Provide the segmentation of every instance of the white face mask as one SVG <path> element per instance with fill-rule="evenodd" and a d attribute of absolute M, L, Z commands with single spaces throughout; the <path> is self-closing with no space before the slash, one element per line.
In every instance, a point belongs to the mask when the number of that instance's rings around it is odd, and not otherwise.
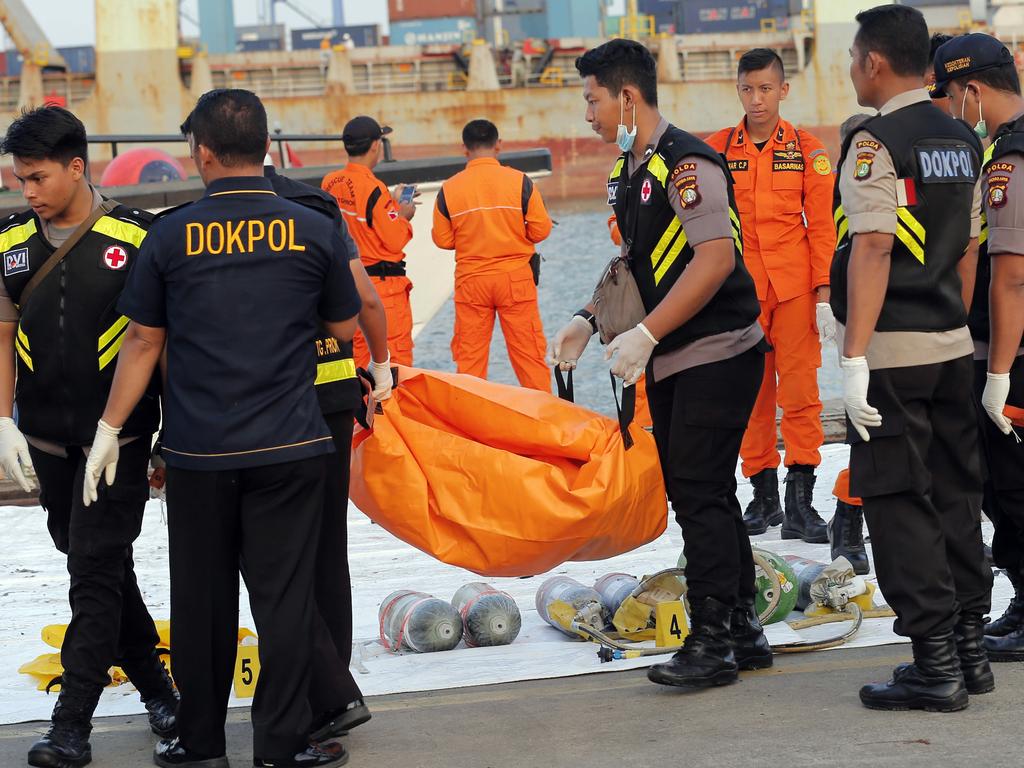
<path fill-rule="evenodd" d="M 973 129 L 976 134 L 979 138 L 984 139 L 988 137 L 987 124 L 983 117 L 981 97 L 979 91 L 979 120 L 975 125 Z M 971 88 L 966 88 L 961 111 L 961 115 L 965 116 L 965 109 L 967 96 Z"/>
<path fill-rule="evenodd" d="M 636 106 L 634 102 L 633 108 L 632 121 L 633 127 L 631 131 L 627 131 L 624 121 L 624 105 L 620 96 L 620 122 L 617 128 L 616 143 L 622 152 L 626 152 L 630 151 L 634 143 L 637 134 L 636 115 Z"/>

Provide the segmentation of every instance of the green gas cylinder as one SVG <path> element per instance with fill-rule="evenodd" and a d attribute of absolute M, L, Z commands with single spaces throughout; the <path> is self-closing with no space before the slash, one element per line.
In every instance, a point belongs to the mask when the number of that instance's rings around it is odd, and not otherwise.
<path fill-rule="evenodd" d="M 763 624 L 769 624 L 784 620 L 795 608 L 798 595 L 798 583 L 794 568 L 781 556 L 768 550 L 754 547 L 753 551 L 765 559 L 774 569 L 778 575 L 782 590 L 778 605 L 767 618 L 761 620 Z M 772 580 L 761 570 L 760 566 L 755 566 L 755 608 L 760 615 L 770 603 L 774 597 Z"/>

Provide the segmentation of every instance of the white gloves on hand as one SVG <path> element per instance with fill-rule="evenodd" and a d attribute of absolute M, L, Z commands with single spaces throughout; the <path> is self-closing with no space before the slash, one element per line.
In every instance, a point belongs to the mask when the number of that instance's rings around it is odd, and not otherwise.
<path fill-rule="evenodd" d="M 833 312 L 829 303 L 825 302 L 818 302 L 816 305 L 816 328 L 819 334 L 819 340 L 821 344 L 836 338 L 836 321 Z"/>
<path fill-rule="evenodd" d="M 378 363 L 371 360 L 368 370 L 372 377 L 374 382 L 373 395 L 375 400 L 379 402 L 387 399 L 391 397 L 393 386 L 393 379 L 391 371 L 390 358 L 389 354 L 387 360 L 382 363 Z"/>
<path fill-rule="evenodd" d="M 644 373 L 647 364 L 658 342 L 643 324 L 639 323 L 636 327 L 615 337 L 606 349 L 605 360 L 615 358 L 610 371 L 624 381 L 624 386 L 630 386 L 636 383 Z"/>
<path fill-rule="evenodd" d="M 989 417 L 1003 434 L 1010 435 L 1013 427 L 1003 413 L 1010 390 L 1010 373 L 998 374 L 988 372 L 986 382 L 981 399 L 982 405 Z"/>
<path fill-rule="evenodd" d="M 18 483 L 25 492 L 32 492 L 35 488 L 25 475 L 24 470 L 33 468 L 26 440 L 11 417 L 0 417 L 0 464 L 6 477 Z"/>
<path fill-rule="evenodd" d="M 845 410 L 852 424 L 864 442 L 871 441 L 866 428 L 882 426 L 882 418 L 878 410 L 866 402 L 870 376 L 868 365 L 865 357 L 848 358 L 843 356 L 840 363 L 843 374 L 843 389 Z"/>
<path fill-rule="evenodd" d="M 574 315 L 569 323 L 560 329 L 549 346 L 547 354 L 548 364 L 552 366 L 558 365 L 562 371 L 568 371 L 575 368 L 593 333 L 593 329 L 589 321 L 578 315 Z"/>
<path fill-rule="evenodd" d="M 98 489 L 101 471 L 104 475 L 108 486 L 114 483 L 119 455 L 119 446 L 118 437 L 121 429 L 112 427 L 100 419 L 91 449 L 88 455 L 85 468 L 85 478 L 83 492 L 83 502 L 86 507 L 98 499 Z"/>

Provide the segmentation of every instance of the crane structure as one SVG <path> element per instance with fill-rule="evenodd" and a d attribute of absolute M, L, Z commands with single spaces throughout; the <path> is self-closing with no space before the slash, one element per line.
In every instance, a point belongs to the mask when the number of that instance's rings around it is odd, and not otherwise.
<path fill-rule="evenodd" d="M 18 51 L 26 63 L 33 64 L 42 69 L 68 69 L 65 60 L 49 40 L 22 0 L 0 0 L 0 20 Z"/>

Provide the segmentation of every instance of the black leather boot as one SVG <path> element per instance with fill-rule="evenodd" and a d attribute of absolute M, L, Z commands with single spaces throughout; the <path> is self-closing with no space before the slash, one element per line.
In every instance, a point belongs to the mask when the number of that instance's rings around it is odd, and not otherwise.
<path fill-rule="evenodd" d="M 91 718 L 99 697 L 99 693 L 82 695 L 70 690 L 62 682 L 62 689 L 52 714 L 50 727 L 42 738 L 31 746 L 27 757 L 28 765 L 40 768 L 78 768 L 91 762 L 91 747 L 89 741 L 91 730 Z"/>
<path fill-rule="evenodd" d="M 1017 630 L 1024 628 L 1024 592 L 1021 588 L 1021 576 L 1007 569 L 1006 573 L 1014 587 L 1014 595 L 1002 616 L 988 623 L 985 627 L 984 635 L 994 637 L 1000 637 L 1005 636 Z"/>
<path fill-rule="evenodd" d="M 735 659 L 739 670 L 752 670 L 768 668 L 773 666 L 773 656 L 771 648 L 765 636 L 756 611 L 753 597 L 741 601 L 732 610 L 730 628 Z"/>
<path fill-rule="evenodd" d="M 831 546 L 831 556 L 833 561 L 839 556 L 845 557 L 853 567 L 855 574 L 864 575 L 871 571 L 863 537 L 863 507 L 852 505 L 838 499 L 835 514 L 828 524 L 828 535 Z"/>
<path fill-rule="evenodd" d="M 171 679 L 160 659 L 159 655 L 155 651 L 144 660 L 132 662 L 125 660 L 121 661 L 122 668 L 139 692 L 148 714 L 148 720 L 153 733 L 165 739 L 176 736 L 176 716 L 179 698 Z"/>
<path fill-rule="evenodd" d="M 939 712 L 950 712 L 962 710 L 968 706 L 969 698 L 960 664 L 953 632 L 947 632 L 941 635 L 912 639 L 914 662 L 895 668 L 892 679 L 886 683 L 870 684 L 861 687 L 860 698 L 865 706 L 872 709 L 896 711 L 916 709 Z"/>
<path fill-rule="evenodd" d="M 1024 661 L 1024 626 L 1003 636 L 985 636 L 982 642 L 990 662 L 1001 662 Z"/>
<path fill-rule="evenodd" d="M 781 534 L 781 539 L 801 539 L 808 543 L 828 543 L 827 525 L 813 506 L 813 491 L 816 479 L 814 472 L 794 470 L 791 466 L 786 478 L 785 511 Z"/>
<path fill-rule="evenodd" d="M 652 666 L 648 669 L 648 678 L 653 682 L 665 685 L 694 688 L 705 688 L 730 684 L 738 681 L 738 669 L 733 650 L 730 629 L 732 607 L 713 598 L 702 598 L 690 602 L 690 617 L 692 626 L 681 649 L 675 653 L 670 661 Z"/>
<path fill-rule="evenodd" d="M 750 478 L 754 494 L 743 515 L 743 519 L 748 535 L 759 535 L 765 533 L 769 527 L 780 524 L 784 518 L 779 495 L 777 469 L 765 469 Z"/>
<path fill-rule="evenodd" d="M 961 668 L 968 693 L 975 695 L 991 692 L 995 687 L 994 676 L 989 663 L 988 655 L 983 645 L 984 629 L 984 617 L 979 614 L 961 614 L 960 619 L 954 630 L 955 639 Z"/>
<path fill-rule="evenodd" d="M 356 699 L 343 708 L 325 713 L 315 719 L 309 737 L 311 742 L 320 742 L 347 735 L 350 730 L 369 721 L 372 716 L 363 699 Z"/>

